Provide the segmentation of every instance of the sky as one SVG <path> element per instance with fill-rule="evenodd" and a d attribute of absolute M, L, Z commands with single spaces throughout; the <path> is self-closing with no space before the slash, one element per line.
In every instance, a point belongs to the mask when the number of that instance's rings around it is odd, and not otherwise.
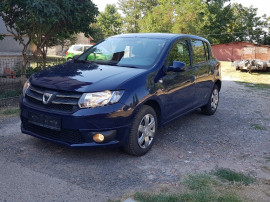
<path fill-rule="evenodd" d="M 257 13 L 260 17 L 261 16 L 264 14 L 265 14 L 268 16 L 270 16 L 270 0 L 231 0 L 232 3 L 236 2 L 237 3 L 241 3 L 243 6 L 248 7 L 253 6 L 254 8 L 258 8 Z M 98 7 L 100 12 L 103 12 L 105 8 L 106 4 L 117 4 L 117 1 L 119 0 L 92 0 Z"/>

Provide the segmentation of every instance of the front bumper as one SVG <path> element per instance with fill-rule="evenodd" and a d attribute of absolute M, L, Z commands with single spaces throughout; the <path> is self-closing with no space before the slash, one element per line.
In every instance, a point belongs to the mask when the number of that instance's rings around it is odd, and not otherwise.
<path fill-rule="evenodd" d="M 126 106 L 120 103 L 92 109 L 81 109 L 71 114 L 62 114 L 58 112 L 36 108 L 28 104 L 26 100 L 22 99 L 20 104 L 21 112 L 21 122 L 22 120 L 21 129 L 22 133 L 28 134 L 38 138 L 69 146 L 74 147 L 87 147 L 120 146 L 124 144 L 129 133 L 132 119 L 132 111 Z M 61 121 L 59 129 L 54 129 L 34 123 L 29 119 L 32 113 L 41 114 L 47 117 L 54 117 Z M 103 143 L 98 143 L 93 140 L 93 136 L 97 133 L 101 133 L 105 136 Z"/>

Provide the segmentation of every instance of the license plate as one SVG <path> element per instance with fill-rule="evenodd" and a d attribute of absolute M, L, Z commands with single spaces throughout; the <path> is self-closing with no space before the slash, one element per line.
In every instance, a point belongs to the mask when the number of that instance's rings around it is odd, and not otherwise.
<path fill-rule="evenodd" d="M 29 112 L 28 117 L 28 122 L 36 125 L 51 129 L 56 130 L 60 130 L 61 128 L 61 120 L 60 118 L 37 113 Z"/>

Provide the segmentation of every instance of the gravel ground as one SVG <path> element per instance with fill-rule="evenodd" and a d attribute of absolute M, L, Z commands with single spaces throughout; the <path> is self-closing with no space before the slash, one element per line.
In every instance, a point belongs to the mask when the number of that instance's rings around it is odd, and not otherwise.
<path fill-rule="evenodd" d="M 220 97 L 219 107 L 214 116 L 205 116 L 198 110 L 174 121 L 161 128 L 152 150 L 144 156 L 140 157 L 129 156 L 116 149 L 75 149 L 67 148 L 20 133 L 20 119 L 16 117 L 0 120 L 0 201 L 105 201 L 109 199 L 115 199 L 130 195 L 137 191 L 146 191 L 156 189 L 162 185 L 177 186 L 179 181 L 186 175 L 190 173 L 198 173 L 211 171 L 217 167 L 223 167 L 246 173 L 264 181 L 269 188 L 270 174 L 270 91 L 257 90 L 252 92 L 249 88 L 231 81 L 224 81 Z M 262 192 L 260 196 L 261 201 L 270 201 L 270 193 Z"/>

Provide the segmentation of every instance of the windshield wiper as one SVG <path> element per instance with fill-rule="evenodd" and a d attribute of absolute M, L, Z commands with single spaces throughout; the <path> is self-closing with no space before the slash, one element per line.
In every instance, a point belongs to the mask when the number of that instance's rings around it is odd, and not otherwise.
<path fill-rule="evenodd" d="M 106 65 L 119 66 L 117 65 L 119 61 L 109 61 L 99 60 L 95 60 L 97 61 L 93 61 L 98 64 Z"/>
<path fill-rule="evenodd" d="M 122 67 L 134 68 L 138 68 L 138 67 L 130 65 L 116 65 Z"/>
<path fill-rule="evenodd" d="M 138 68 L 138 67 L 131 65 L 124 65 L 118 64 L 120 62 L 115 60 L 108 61 L 98 60 L 93 62 L 96 62 L 94 63 L 105 65 L 117 66 L 122 67 L 134 68 Z"/>
<path fill-rule="evenodd" d="M 96 61 L 82 60 L 75 59 L 74 62 L 83 63 L 97 64 Z"/>

